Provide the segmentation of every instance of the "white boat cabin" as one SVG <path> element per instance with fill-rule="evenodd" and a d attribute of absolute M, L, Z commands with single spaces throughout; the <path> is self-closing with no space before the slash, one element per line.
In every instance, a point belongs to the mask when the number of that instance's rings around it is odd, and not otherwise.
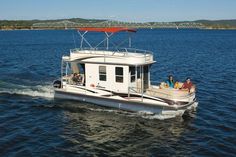
<path fill-rule="evenodd" d="M 114 33 L 122 31 L 131 32 L 137 32 L 133 29 L 121 28 L 81 28 L 78 32 L 81 37 L 81 43 L 80 48 L 70 50 L 70 56 L 63 56 L 62 61 L 62 82 L 69 84 L 74 84 L 87 87 L 86 88 L 95 87 L 109 91 L 121 93 L 127 93 L 131 88 L 135 88 L 139 92 L 143 92 L 149 88 L 150 82 L 150 68 L 152 63 L 154 63 L 153 59 L 153 55 L 150 51 L 134 49 L 130 48 L 119 49 L 116 47 L 113 51 L 109 46 L 109 39 Z M 102 41 L 95 47 L 92 47 L 90 43 L 84 37 L 86 33 L 91 31 L 100 32 L 105 32 L 106 38 Z M 104 42 L 107 46 L 103 49 L 99 49 L 98 46 Z M 83 43 L 85 42 L 90 48 L 84 48 Z M 131 47 L 131 39 L 129 36 L 129 47 Z M 84 33 L 79 32 L 84 30 Z"/>
<path fill-rule="evenodd" d="M 69 56 L 64 56 L 62 62 L 62 74 L 64 81 L 66 80 L 68 84 L 73 84 L 83 86 L 87 88 L 95 87 L 109 91 L 120 93 L 127 93 L 132 88 L 141 92 L 145 92 L 145 90 L 149 88 L 150 82 L 150 68 L 152 63 L 154 63 L 152 53 L 147 51 L 137 50 L 132 49 L 133 51 L 131 53 L 131 49 L 124 51 L 119 50 L 119 51 L 102 50 L 98 51 L 90 50 L 72 49 Z"/>

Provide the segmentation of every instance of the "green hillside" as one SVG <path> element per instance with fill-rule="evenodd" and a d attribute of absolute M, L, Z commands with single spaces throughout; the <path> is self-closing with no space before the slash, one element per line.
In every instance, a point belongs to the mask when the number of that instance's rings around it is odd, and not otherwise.
<path fill-rule="evenodd" d="M 94 23 L 106 21 L 106 20 L 89 19 L 76 18 L 72 18 L 70 19 L 63 19 L 47 20 L 0 20 L 0 29 L 31 29 L 34 24 L 41 23 L 56 23 L 66 21 L 68 21 L 76 23 Z"/>
<path fill-rule="evenodd" d="M 71 29 L 81 27 L 116 27 L 114 26 L 121 27 L 146 28 L 188 28 L 209 29 L 236 29 L 236 20 L 204 20 L 188 21 L 166 22 L 147 22 L 145 23 L 129 22 L 113 21 L 109 20 L 89 19 L 75 18 L 71 18 L 70 19 L 66 19 L 44 20 L 0 20 L 0 29 L 5 29 L 3 30 L 10 29 Z"/>
<path fill-rule="evenodd" d="M 217 28 L 236 28 L 236 20 L 198 20 L 194 22 L 201 23 L 206 26 L 208 27 Z"/>

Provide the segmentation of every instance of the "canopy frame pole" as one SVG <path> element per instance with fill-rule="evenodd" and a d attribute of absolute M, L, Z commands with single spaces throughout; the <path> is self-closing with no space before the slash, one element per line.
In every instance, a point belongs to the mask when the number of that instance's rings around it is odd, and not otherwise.
<path fill-rule="evenodd" d="M 102 41 L 106 41 L 104 40 L 108 41 L 106 43 L 106 48 L 108 51 L 109 47 L 109 39 L 114 33 L 107 34 L 109 33 L 105 32 L 106 36 L 106 38 Z"/>
<path fill-rule="evenodd" d="M 85 34 L 89 31 L 86 31 L 82 34 L 79 30 L 78 33 L 81 37 L 81 43 L 80 47 L 82 50 L 83 45 L 83 41 L 87 42 L 85 43 L 88 44 L 89 47 L 92 48 L 93 48 L 89 42 L 88 42 L 84 36 L 85 36 Z"/>
<path fill-rule="evenodd" d="M 115 33 L 108 34 L 106 31 L 105 34 L 106 35 L 105 39 L 104 39 L 95 46 L 94 48 L 96 48 L 101 44 L 107 40 L 107 38 L 109 38 Z"/>
<path fill-rule="evenodd" d="M 132 40 L 131 42 L 131 37 L 130 33 L 128 33 L 129 35 L 129 39 L 128 37 L 129 43 L 129 48 L 131 48 Z"/>
<path fill-rule="evenodd" d="M 115 43 L 115 44 L 112 42 L 111 42 L 116 49 L 119 50 L 117 48 L 119 47 L 127 41 L 127 39 L 125 39 L 118 44 Z M 128 40 L 129 44 L 128 42 L 129 46 L 130 49 L 132 45 L 132 40 L 131 35 L 133 35 L 129 32 L 128 31 L 129 35 Z"/>
<path fill-rule="evenodd" d="M 86 43 L 90 48 L 91 49 L 96 49 L 100 44 L 104 43 L 104 45 L 106 44 L 106 49 L 108 50 L 109 49 L 109 45 L 110 43 L 109 38 L 115 33 L 121 31 L 127 31 L 129 34 L 128 42 L 129 44 L 129 48 L 131 48 L 132 44 L 132 42 L 130 32 L 136 32 L 136 30 L 124 28 L 119 28 L 121 29 L 117 28 L 116 29 L 114 28 L 109 28 L 111 29 L 107 28 L 102 29 L 100 28 L 89 28 L 85 29 L 81 28 L 78 31 L 78 33 L 81 37 L 80 49 L 82 49 L 83 45 L 83 42 L 87 42 Z M 106 36 L 105 39 L 100 42 L 94 47 L 89 43 L 85 37 L 85 34 L 90 31 L 104 32 Z M 120 46 L 120 45 L 124 43 L 123 42 L 117 45 L 116 45 L 112 42 L 111 42 L 115 47 L 116 48 Z M 81 33 L 80 30 L 82 31 L 86 31 L 83 33 Z M 105 43 L 105 41 L 106 39 L 106 43 Z"/>

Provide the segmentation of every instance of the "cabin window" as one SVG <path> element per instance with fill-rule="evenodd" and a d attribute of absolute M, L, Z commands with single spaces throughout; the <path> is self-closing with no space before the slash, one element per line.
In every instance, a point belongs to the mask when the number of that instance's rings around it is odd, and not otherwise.
<path fill-rule="evenodd" d="M 131 67 L 129 68 L 130 74 L 130 80 L 131 82 L 135 82 L 135 67 Z"/>
<path fill-rule="evenodd" d="M 106 81 L 106 66 L 99 66 L 99 80 L 102 81 Z"/>
<path fill-rule="evenodd" d="M 123 83 L 123 67 L 117 67 L 115 68 L 116 82 Z"/>

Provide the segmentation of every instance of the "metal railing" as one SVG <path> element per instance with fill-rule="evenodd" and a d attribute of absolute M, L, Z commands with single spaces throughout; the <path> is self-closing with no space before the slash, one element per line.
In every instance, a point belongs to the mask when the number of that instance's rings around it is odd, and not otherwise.
<path fill-rule="evenodd" d="M 157 89 L 160 87 L 156 86 L 151 86 L 151 89 L 150 87 L 143 92 L 142 88 L 134 87 L 128 87 L 128 96 L 130 96 L 130 94 L 140 94 L 142 96 L 142 100 L 144 95 L 155 97 L 157 96 L 162 98 L 169 99 L 187 99 L 191 98 L 194 94 L 196 92 L 190 93 L 186 91 L 182 91 L 177 89 L 167 89 L 170 90 L 169 93 L 165 93 L 161 90 L 163 89 Z M 183 95 L 179 95 L 177 96 L 175 95 L 179 93 L 177 92 L 187 92 L 185 93 L 187 94 L 183 93 Z M 164 88 L 163 90 L 165 90 Z M 161 91 L 158 91 L 159 90 Z"/>
<path fill-rule="evenodd" d="M 145 50 L 132 48 L 110 48 L 108 49 L 101 47 L 97 48 L 79 48 L 71 49 L 70 52 L 71 53 L 91 54 L 103 55 L 104 57 L 109 56 L 123 56 L 139 58 L 140 57 L 144 57 L 145 62 L 148 62 L 153 60 L 153 52 Z M 139 56 L 137 55 L 129 55 L 132 54 L 140 54 Z M 112 53 L 107 53 L 110 52 Z"/>
<path fill-rule="evenodd" d="M 140 90 L 140 92 L 136 90 L 138 90 L 138 88 L 134 87 L 128 87 L 128 97 L 130 97 L 130 94 L 135 94 L 133 93 L 137 94 L 141 94 L 141 101 L 143 101 L 143 98 L 144 92 L 141 91 L 143 89 L 139 88 Z"/>
<path fill-rule="evenodd" d="M 116 53 L 125 53 L 123 54 L 130 53 L 139 53 L 145 55 L 149 54 L 152 55 L 153 55 L 153 52 L 146 50 L 131 48 L 118 48 L 112 47 L 108 49 L 107 49 L 103 47 L 98 47 L 96 48 L 79 48 L 71 49 L 70 52 L 73 53 L 84 53 L 83 50 L 86 50 L 92 54 L 96 54 L 96 51 L 110 51 Z"/>

